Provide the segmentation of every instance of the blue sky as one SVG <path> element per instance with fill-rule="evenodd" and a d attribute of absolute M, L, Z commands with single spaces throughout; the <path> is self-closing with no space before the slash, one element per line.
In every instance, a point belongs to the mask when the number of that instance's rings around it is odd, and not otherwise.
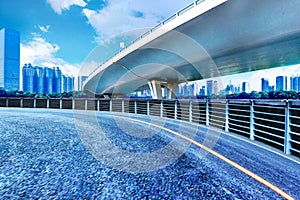
<path fill-rule="evenodd" d="M 119 49 L 119 41 L 126 40 L 126 34 L 117 40 L 112 42 L 109 38 L 124 33 L 139 29 L 141 33 L 157 24 L 192 2 L 192 0 L 182 0 L 178 1 L 168 0 L 158 1 L 160 0 L 0 0 L 0 29 L 5 28 L 11 28 L 17 30 L 21 33 L 21 66 L 29 62 L 35 65 L 50 67 L 58 66 L 62 69 L 63 73 L 76 76 L 80 68 L 92 51 L 97 47 L 96 57 L 99 57 L 100 61 L 114 54 Z M 275 75 L 285 75 L 289 76 L 293 75 L 300 74 L 299 65 L 287 68 L 279 68 L 271 70 L 258 71 L 258 72 L 226 77 L 222 78 L 222 85 L 226 86 L 231 79 L 233 84 L 240 84 L 245 80 L 249 81 L 251 90 L 260 90 L 260 77 L 270 78 L 270 85 L 275 85 Z"/>
<path fill-rule="evenodd" d="M 107 56 L 113 54 L 105 52 L 110 50 L 106 44 L 105 46 L 105 41 L 115 35 L 138 28 L 150 28 L 154 26 L 159 22 L 173 14 L 191 2 L 191 0 L 182 0 L 178 1 L 166 0 L 162 1 L 154 0 L 121 0 L 37 0 L 0 0 L 0 29 L 5 28 L 11 28 L 17 30 L 21 33 L 21 66 L 29 62 L 35 65 L 45 66 L 50 67 L 59 66 L 65 74 L 71 74 L 76 76 L 81 65 L 93 49 L 100 45 L 104 46 L 102 54 Z"/>

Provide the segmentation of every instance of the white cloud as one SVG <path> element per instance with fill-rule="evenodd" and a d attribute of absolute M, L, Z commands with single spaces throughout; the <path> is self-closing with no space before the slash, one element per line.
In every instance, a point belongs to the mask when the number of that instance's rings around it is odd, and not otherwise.
<path fill-rule="evenodd" d="M 60 58 L 55 57 L 56 52 L 60 50 L 59 46 L 55 44 L 52 44 L 48 42 L 43 38 L 35 36 L 30 42 L 26 43 L 21 43 L 21 56 L 20 60 L 21 64 L 21 68 L 25 63 L 30 63 L 34 66 L 51 67 L 58 67 L 62 70 L 63 74 L 73 75 L 73 76 L 77 75 L 77 74 L 79 70 L 79 66 L 76 66 L 71 64 Z"/>
<path fill-rule="evenodd" d="M 41 25 L 38 26 L 40 30 L 41 31 L 45 33 L 47 33 L 50 27 L 49 25 L 45 26 L 39 26 Z"/>
<path fill-rule="evenodd" d="M 77 6 L 84 7 L 86 6 L 86 2 L 85 4 L 84 0 L 47 0 L 47 1 L 51 6 L 54 11 L 59 14 L 61 14 L 63 10 L 69 10 L 70 7 L 74 5 Z"/>
<path fill-rule="evenodd" d="M 83 9 L 83 14 L 87 17 L 89 25 L 93 26 L 97 33 L 100 41 L 121 33 L 124 32 L 129 31 L 140 28 L 149 28 L 154 26 L 164 19 L 174 14 L 185 6 L 192 2 L 191 0 L 183 0 L 179 1 L 167 0 L 162 1 L 154 0 L 151 1 L 147 0 L 124 0 L 120 1 L 116 0 L 107 0 L 107 6 L 98 11 L 87 9 Z"/>

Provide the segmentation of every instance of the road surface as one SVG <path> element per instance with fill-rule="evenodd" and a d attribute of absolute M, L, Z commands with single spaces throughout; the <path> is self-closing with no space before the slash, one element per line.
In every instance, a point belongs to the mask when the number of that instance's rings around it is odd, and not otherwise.
<path fill-rule="evenodd" d="M 234 166 L 197 146 L 197 144 L 213 144 L 210 149 L 246 169 L 295 199 L 300 199 L 300 164 L 285 157 L 227 134 L 221 134 L 216 130 L 208 131 L 206 126 L 196 126 L 191 124 L 170 119 L 166 120 L 139 115 L 133 115 L 115 114 L 104 112 L 40 109 L 28 109 L 0 108 L 0 199 L 34 198 L 47 199 L 144 199 L 284 199 L 281 195 Z M 107 139 L 114 146 L 110 149 L 90 133 Z M 93 115 L 101 129 L 98 133 L 94 126 L 87 125 Z M 193 143 L 174 135 L 172 131 L 192 139 Z M 144 158 L 136 161 L 148 166 L 136 165 L 134 158 L 126 157 L 134 154 L 136 158 Z M 164 155 L 156 155 L 155 160 L 151 156 L 157 151 Z"/>

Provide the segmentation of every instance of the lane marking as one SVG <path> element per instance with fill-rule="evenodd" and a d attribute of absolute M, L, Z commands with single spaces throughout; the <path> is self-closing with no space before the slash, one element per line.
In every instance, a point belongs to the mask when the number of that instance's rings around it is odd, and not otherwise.
<path fill-rule="evenodd" d="M 118 116 L 114 115 L 113 117 L 126 119 L 129 120 L 145 124 L 151 126 L 153 126 L 171 133 L 186 140 L 195 145 L 214 155 L 215 156 L 246 174 L 272 190 L 286 199 L 290 200 L 294 200 L 294 198 L 286 193 L 282 190 L 276 186 L 259 176 L 250 171 L 238 164 L 222 155 L 207 147 L 198 142 L 195 141 L 177 132 L 167 128 L 151 123 L 136 119 L 128 118 L 129 117 Z"/>

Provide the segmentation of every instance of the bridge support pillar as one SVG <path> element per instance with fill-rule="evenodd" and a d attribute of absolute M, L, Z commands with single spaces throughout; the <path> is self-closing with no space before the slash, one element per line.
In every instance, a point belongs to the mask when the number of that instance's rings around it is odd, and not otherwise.
<path fill-rule="evenodd" d="M 151 91 L 152 98 L 155 99 L 162 99 L 162 95 L 161 82 L 157 80 L 151 80 L 153 81 L 148 81 L 148 84 Z"/>
<path fill-rule="evenodd" d="M 166 85 L 167 93 L 167 94 L 166 98 L 169 99 L 175 99 L 176 97 L 176 90 L 178 86 L 178 83 L 170 83 Z"/>

